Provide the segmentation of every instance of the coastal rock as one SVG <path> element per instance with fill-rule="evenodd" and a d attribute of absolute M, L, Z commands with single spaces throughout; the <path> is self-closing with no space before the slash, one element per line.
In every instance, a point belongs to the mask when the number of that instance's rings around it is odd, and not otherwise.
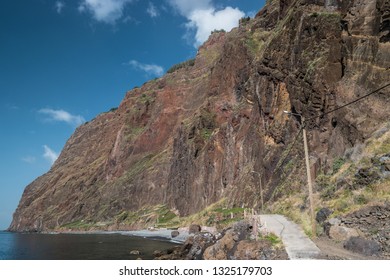
<path fill-rule="evenodd" d="M 351 237 L 357 237 L 359 236 L 359 232 L 355 229 L 346 227 L 345 226 L 341 226 L 333 225 L 335 226 L 331 226 L 329 230 L 329 237 L 337 241 L 344 241 L 350 238 Z"/>
<path fill-rule="evenodd" d="M 316 215 L 316 219 L 317 223 L 321 224 L 324 223 L 333 212 L 333 211 L 328 208 L 323 208 L 319 210 Z"/>
<path fill-rule="evenodd" d="M 215 239 L 213 235 L 209 233 L 198 233 L 193 236 L 190 236 L 186 241 L 183 246 L 188 252 L 186 255 L 186 259 L 203 259 L 204 251 L 211 245 L 215 243 Z"/>
<path fill-rule="evenodd" d="M 272 246 L 271 242 L 264 240 L 257 241 L 253 240 L 243 240 L 238 243 L 232 259 L 241 260 L 284 260 L 288 259 L 288 256 L 284 249 L 280 248 L 276 248 Z"/>
<path fill-rule="evenodd" d="M 239 239 L 239 235 L 235 232 L 232 230 L 228 230 L 222 238 L 218 240 L 215 244 L 211 246 L 206 249 L 203 256 L 205 260 L 224 260 L 229 259 L 229 252 L 234 248 L 235 244 Z"/>
<path fill-rule="evenodd" d="M 176 230 L 171 232 L 171 237 L 174 238 L 180 235 L 180 232 Z"/>
<path fill-rule="evenodd" d="M 375 241 L 362 238 L 358 237 L 352 237 L 348 239 L 344 245 L 344 247 L 348 250 L 368 256 L 379 256 L 381 253 L 381 247 L 379 243 Z"/>
<path fill-rule="evenodd" d="M 221 231 L 214 234 L 202 232 L 189 236 L 182 246 L 177 246 L 161 254 L 156 254 L 154 258 L 161 260 L 174 260 L 178 259 L 197 260 L 203 259 L 206 260 L 222 260 L 229 259 L 233 260 L 258 259 L 288 259 L 288 256 L 284 248 L 280 247 L 276 248 L 267 240 L 262 240 L 258 241 L 249 239 L 251 238 L 250 226 L 245 220 L 234 224 L 230 227 L 226 228 Z"/>
<path fill-rule="evenodd" d="M 337 226 L 341 224 L 341 220 L 337 218 L 332 218 L 328 220 L 329 224 L 333 226 Z"/>
<path fill-rule="evenodd" d="M 163 254 L 163 252 L 159 250 L 155 250 L 153 253 L 153 256 L 156 258 L 158 258 L 162 256 Z"/>
<path fill-rule="evenodd" d="M 388 202 L 387 204 L 365 207 L 362 209 L 349 214 L 346 216 L 341 218 L 341 225 L 348 225 L 349 227 L 353 227 L 359 230 L 363 235 L 365 239 L 377 242 L 381 246 L 382 250 L 382 256 L 386 258 L 390 258 L 390 205 Z"/>
<path fill-rule="evenodd" d="M 130 255 L 140 255 L 140 251 L 136 250 L 132 250 L 131 252 L 130 250 Z"/>
<path fill-rule="evenodd" d="M 189 234 L 193 234 L 201 232 L 201 226 L 196 224 L 192 224 L 191 226 L 190 224 L 189 230 Z"/>

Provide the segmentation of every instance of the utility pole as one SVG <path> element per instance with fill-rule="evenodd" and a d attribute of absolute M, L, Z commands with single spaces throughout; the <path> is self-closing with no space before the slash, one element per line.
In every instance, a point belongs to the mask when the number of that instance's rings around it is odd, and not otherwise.
<path fill-rule="evenodd" d="M 303 133 L 304 148 L 305 158 L 306 169 L 308 185 L 309 194 L 310 210 L 310 214 L 312 230 L 312 236 L 316 238 L 316 223 L 315 218 L 314 203 L 313 192 L 311 175 L 310 166 L 309 155 L 307 138 L 305 118 L 300 114 L 293 113 L 291 112 L 285 111 L 283 112 L 289 115 L 296 115 L 300 117 L 301 119 L 301 126 Z"/>
<path fill-rule="evenodd" d="M 312 233 L 313 237 L 316 237 L 316 225 L 315 218 L 314 203 L 313 192 L 311 174 L 309 156 L 307 139 L 305 118 L 302 115 L 302 125 L 303 133 L 304 147 L 305 155 L 306 169 L 308 185 L 309 192 L 310 210 L 311 221 L 312 229 Z"/>

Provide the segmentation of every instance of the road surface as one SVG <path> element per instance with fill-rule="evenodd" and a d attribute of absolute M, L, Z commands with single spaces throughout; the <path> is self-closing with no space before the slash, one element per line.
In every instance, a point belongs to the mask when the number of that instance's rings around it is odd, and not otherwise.
<path fill-rule="evenodd" d="M 321 254 L 321 250 L 310 239 L 297 224 L 288 220 L 286 217 L 279 215 L 260 215 L 261 231 L 265 230 L 273 233 L 279 237 L 282 241 L 284 245 L 288 255 L 291 260 L 298 259 L 318 259 Z"/>

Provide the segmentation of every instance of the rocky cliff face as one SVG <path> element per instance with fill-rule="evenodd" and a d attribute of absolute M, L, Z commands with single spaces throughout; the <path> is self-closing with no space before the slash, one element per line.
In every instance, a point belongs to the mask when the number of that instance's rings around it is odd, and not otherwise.
<path fill-rule="evenodd" d="M 321 115 L 390 82 L 390 5 L 388 0 L 279 0 L 272 0 L 251 20 L 241 19 L 240 26 L 229 33 L 217 32 L 200 48 L 194 62 L 189 62 L 161 78 L 149 82 L 128 92 L 117 110 L 99 115 L 94 120 L 79 127 L 67 142 L 60 156 L 49 172 L 35 180 L 25 190 L 10 227 L 14 231 L 40 231 L 67 228 L 127 229 L 156 223 L 156 218 L 147 210 L 158 205 L 166 209 L 165 215 L 190 215 L 223 198 L 231 205 L 255 207 L 260 206 L 258 181 L 261 180 L 265 201 L 274 200 L 284 193 L 301 189 L 304 181 L 303 156 L 300 142 L 293 144 L 300 127 L 300 117 L 290 117 L 282 111 L 291 111 L 308 119 L 308 130 L 313 173 L 328 169 L 335 158 L 342 155 L 347 149 L 367 139 L 374 130 L 389 120 L 390 96 L 387 88 L 359 102 L 329 114 Z"/>

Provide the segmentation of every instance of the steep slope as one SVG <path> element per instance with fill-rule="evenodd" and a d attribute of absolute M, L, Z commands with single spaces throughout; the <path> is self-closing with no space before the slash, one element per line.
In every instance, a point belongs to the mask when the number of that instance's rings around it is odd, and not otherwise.
<path fill-rule="evenodd" d="M 117 110 L 101 114 L 91 121 L 79 127 L 66 144 L 59 158 L 48 172 L 26 187 L 10 227 L 11 231 L 41 231 L 66 228 L 87 229 L 126 229 L 145 226 L 177 215 L 184 216 L 194 213 L 223 198 L 231 205 L 257 207 L 261 205 L 258 183 L 260 177 L 266 201 L 273 201 L 283 194 L 301 190 L 304 183 L 303 155 L 299 144 L 293 144 L 300 127 L 300 117 L 289 118 L 283 111 L 292 111 L 309 119 L 308 128 L 313 174 L 328 170 L 335 158 L 343 155 L 346 149 L 364 141 L 378 127 L 389 120 L 390 97 L 388 88 L 359 102 L 329 114 L 322 115 L 389 82 L 390 53 L 389 2 L 384 0 L 325 1 L 317 0 L 273 0 L 252 19 L 242 19 L 239 27 L 228 33 L 216 31 L 200 49 L 194 61 L 188 61 L 163 77 L 149 82 L 128 92 Z"/>

